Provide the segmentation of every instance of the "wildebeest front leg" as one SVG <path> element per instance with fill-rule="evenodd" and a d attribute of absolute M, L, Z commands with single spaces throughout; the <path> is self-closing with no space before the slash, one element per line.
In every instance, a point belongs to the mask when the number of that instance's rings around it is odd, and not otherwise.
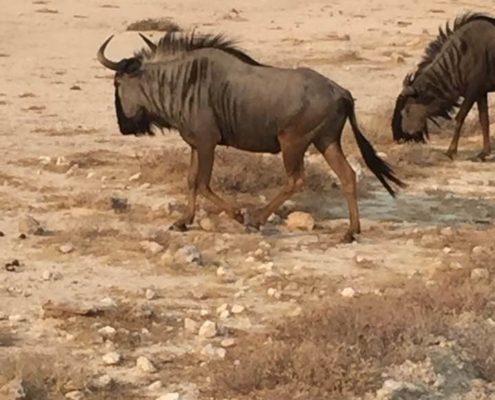
<path fill-rule="evenodd" d="M 483 148 L 481 152 L 476 157 L 484 162 L 485 158 L 491 154 L 491 148 L 489 128 L 489 118 L 488 107 L 487 94 L 485 93 L 482 97 L 478 99 L 477 103 L 479 116 L 479 121 L 481 126 L 483 138 Z"/>
<path fill-rule="evenodd" d="M 187 225 L 192 224 L 195 216 L 195 212 L 197 192 L 198 180 L 198 155 L 197 151 L 193 148 L 191 148 L 191 152 L 190 165 L 189 169 L 187 183 L 188 181 L 188 197 L 187 208 L 185 214 L 171 226 L 171 229 L 179 231 L 183 231 L 187 230 Z"/>
<path fill-rule="evenodd" d="M 214 146 L 198 149 L 198 164 L 197 187 L 197 191 L 206 198 L 217 206 L 221 210 L 226 212 L 231 217 L 241 223 L 245 222 L 243 216 L 240 210 L 232 204 L 223 199 L 211 190 L 210 183 L 214 160 Z"/>
<path fill-rule="evenodd" d="M 288 176 L 288 182 L 280 192 L 273 199 L 270 203 L 250 216 L 248 223 L 248 225 L 258 228 L 265 224 L 270 215 L 274 212 L 297 191 L 301 190 L 304 184 L 303 176 L 304 168 L 304 153 L 308 146 L 306 143 L 296 142 L 290 142 L 289 140 L 283 138 L 279 138 L 282 149 L 282 155 L 285 169 Z"/>
<path fill-rule="evenodd" d="M 452 160 L 457 153 L 457 152 L 460 135 L 463 124 L 466 117 L 472 107 L 475 101 L 468 97 L 464 99 L 463 103 L 461 104 L 460 109 L 458 113 L 455 118 L 456 120 L 456 125 L 453 138 L 447 151 L 446 154 Z"/>

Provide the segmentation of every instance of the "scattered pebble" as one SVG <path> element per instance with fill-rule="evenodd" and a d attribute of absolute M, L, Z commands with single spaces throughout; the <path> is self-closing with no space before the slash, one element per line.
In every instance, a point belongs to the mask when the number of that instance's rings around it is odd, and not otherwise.
<path fill-rule="evenodd" d="M 210 232 L 215 230 L 215 225 L 211 219 L 207 217 L 203 218 L 199 221 L 199 223 L 200 227 L 204 230 Z"/>
<path fill-rule="evenodd" d="M 192 333 L 196 333 L 198 330 L 198 323 L 195 321 L 189 318 L 185 318 L 184 321 L 184 329 L 188 332 Z"/>
<path fill-rule="evenodd" d="M 65 394 L 65 398 L 69 400 L 83 400 L 84 398 L 84 394 L 80 391 L 72 391 Z"/>
<path fill-rule="evenodd" d="M 234 338 L 226 338 L 221 341 L 221 346 L 225 348 L 229 348 L 235 346 L 236 342 Z"/>
<path fill-rule="evenodd" d="M 207 310 L 205 309 L 201 309 L 203 310 L 200 310 L 200 315 L 204 317 L 209 315 L 211 313 Z"/>
<path fill-rule="evenodd" d="M 149 390 L 154 391 L 160 390 L 162 387 L 163 386 L 161 381 L 158 380 L 150 384 L 148 387 Z"/>
<path fill-rule="evenodd" d="M 163 251 L 164 247 L 158 243 L 153 241 L 152 241 L 145 240 L 140 242 L 140 245 L 143 250 L 152 254 L 152 255 L 156 255 Z"/>
<path fill-rule="evenodd" d="M 108 297 L 107 297 L 100 300 L 98 309 L 112 309 L 117 307 L 117 303 L 112 298 Z"/>
<path fill-rule="evenodd" d="M 226 271 L 224 267 L 218 267 L 216 272 L 217 276 L 222 277 L 220 276 L 224 276 L 226 275 Z"/>
<path fill-rule="evenodd" d="M 98 330 L 98 333 L 104 337 L 112 339 L 111 338 L 115 337 L 116 333 L 117 333 L 116 329 L 110 326 L 106 326 Z"/>
<path fill-rule="evenodd" d="M 201 326 L 198 333 L 200 337 L 208 338 L 212 338 L 216 336 L 217 332 L 217 330 L 216 323 L 209 320 L 206 320 Z"/>
<path fill-rule="evenodd" d="M 201 355 L 206 356 L 212 358 L 217 358 L 224 359 L 226 355 L 226 350 L 223 348 L 219 348 L 215 347 L 211 344 L 207 344 L 201 351 Z"/>
<path fill-rule="evenodd" d="M 449 254 L 453 251 L 450 247 L 446 246 L 443 249 L 443 253 L 445 254 Z"/>
<path fill-rule="evenodd" d="M 153 363 L 147 358 L 143 356 L 137 358 L 136 365 L 137 369 L 138 369 L 143 372 L 148 373 L 153 373 L 157 371 L 157 370 Z"/>
<path fill-rule="evenodd" d="M 472 248 L 472 254 L 475 255 L 479 255 L 483 254 L 484 250 L 485 249 L 481 246 L 476 246 Z"/>
<path fill-rule="evenodd" d="M 0 398 L 4 399 L 15 400 L 20 400 L 27 399 L 26 392 L 24 388 L 24 383 L 22 379 L 16 378 L 6 384 L 0 388 Z"/>
<path fill-rule="evenodd" d="M 472 270 L 470 276 L 472 280 L 487 280 L 489 277 L 489 271 L 485 268 L 476 268 Z"/>
<path fill-rule="evenodd" d="M 245 307 L 241 305 L 233 305 L 231 309 L 231 312 L 234 314 L 239 314 L 245 311 Z"/>
<path fill-rule="evenodd" d="M 220 314 L 225 311 L 228 310 L 228 305 L 229 304 L 225 303 L 223 304 L 216 309 L 217 314 Z"/>
<path fill-rule="evenodd" d="M 44 271 L 42 274 L 42 279 L 46 281 L 50 281 L 52 279 L 53 275 L 54 274 L 50 271 Z"/>
<path fill-rule="evenodd" d="M 286 225 L 289 230 L 299 230 L 312 231 L 314 227 L 315 223 L 313 218 L 311 214 L 304 212 L 295 211 L 288 215 Z"/>
<path fill-rule="evenodd" d="M 273 288 L 269 288 L 267 291 L 268 296 L 278 299 L 282 298 L 281 297 L 281 294 L 277 289 Z"/>
<path fill-rule="evenodd" d="M 230 315 L 230 314 L 229 310 L 225 310 L 220 313 L 219 318 L 223 320 L 227 319 Z"/>
<path fill-rule="evenodd" d="M 457 270 L 465 268 L 463 266 L 463 265 L 456 261 L 452 262 L 451 262 L 449 266 L 450 266 L 451 269 L 453 269 Z"/>
<path fill-rule="evenodd" d="M 191 263 L 195 263 L 202 266 L 202 258 L 201 254 L 197 248 L 193 245 L 186 245 L 178 250 L 175 254 L 175 261 L 189 264 Z"/>
<path fill-rule="evenodd" d="M 152 289 L 147 289 L 145 295 L 146 299 L 148 300 L 152 300 L 157 298 L 157 293 Z"/>
<path fill-rule="evenodd" d="M 130 177 L 129 180 L 131 182 L 136 181 L 140 179 L 142 174 L 139 172 L 135 174 Z"/>
<path fill-rule="evenodd" d="M 107 365 L 114 365 L 118 364 L 121 360 L 121 356 L 119 353 L 115 352 L 111 352 L 106 354 L 102 357 L 103 362 Z"/>
<path fill-rule="evenodd" d="M 74 251 L 74 246 L 72 244 L 68 243 L 63 245 L 62 244 L 59 248 L 59 251 L 63 254 L 68 254 Z"/>
<path fill-rule="evenodd" d="M 440 234 L 443 236 L 450 237 L 454 235 L 454 231 L 452 227 L 445 227 L 440 230 Z"/>
<path fill-rule="evenodd" d="M 162 395 L 156 400 L 180 400 L 180 394 L 178 393 L 168 393 L 166 394 Z"/>
<path fill-rule="evenodd" d="M 16 272 L 18 268 L 19 266 L 20 268 L 20 264 L 19 260 L 15 259 L 10 262 L 6 263 L 4 267 L 6 271 L 11 272 Z"/>
<path fill-rule="evenodd" d="M 348 298 L 351 298 L 355 296 L 356 294 L 355 290 L 353 288 L 349 287 L 345 288 L 340 291 L 341 296 Z"/>
<path fill-rule="evenodd" d="M 113 381 L 111 377 L 110 376 L 105 374 L 97 378 L 93 381 L 93 386 L 98 389 L 102 389 L 107 387 L 111 385 Z"/>
<path fill-rule="evenodd" d="M 26 321 L 26 317 L 19 314 L 13 314 L 15 315 L 10 315 L 8 319 L 9 319 L 10 322 L 22 322 Z"/>

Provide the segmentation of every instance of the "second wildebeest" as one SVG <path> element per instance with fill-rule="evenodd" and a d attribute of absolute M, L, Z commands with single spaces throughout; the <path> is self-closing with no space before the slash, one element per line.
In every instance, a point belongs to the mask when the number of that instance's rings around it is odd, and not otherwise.
<path fill-rule="evenodd" d="M 483 148 L 477 157 L 483 159 L 491 153 L 487 93 L 495 91 L 495 19 L 490 16 L 478 13 L 467 13 L 456 18 L 451 29 L 448 23 L 444 32 L 441 28 L 438 37 L 428 45 L 422 60 L 413 74 L 408 74 L 403 83 L 403 89 L 396 102 L 392 123 L 393 138 L 397 141 L 411 141 L 424 142 L 428 134 L 427 127 L 427 120 L 435 121 L 436 117 L 450 119 L 455 108 L 460 107 L 455 119 L 456 120 L 454 135 L 446 154 L 452 159 L 457 152 L 461 129 L 468 113 L 474 104 L 477 104 L 483 137 Z"/>
<path fill-rule="evenodd" d="M 151 126 L 176 129 L 191 148 L 191 159 L 188 180 L 189 194 L 186 214 L 172 226 L 183 231 L 194 221 L 197 193 L 201 194 L 240 223 L 245 220 L 238 208 L 212 191 L 210 185 L 215 149 L 218 144 L 252 152 L 281 153 L 288 178 L 288 182 L 269 204 L 252 214 L 248 223 L 256 227 L 264 224 L 270 215 L 303 186 L 303 164 L 305 152 L 312 143 L 323 155 L 340 180 L 347 200 L 350 216 L 350 227 L 344 239 L 350 241 L 360 232 L 355 173 L 342 152 L 341 137 L 345 121 L 349 119 L 360 150 L 366 163 L 390 194 L 395 195 L 390 182 L 403 187 L 402 182 L 395 176 L 390 166 L 378 156 L 359 128 L 355 116 L 353 99 L 349 91 L 311 69 L 283 69 L 262 65 L 237 48 L 233 43 L 222 36 L 168 33 L 156 44 L 142 36 L 150 48 L 139 51 L 132 57 L 115 63 L 105 57 L 104 52 L 112 36 L 104 42 L 98 52 L 98 59 L 106 67 L 116 72 L 114 80 L 116 113 L 120 129 L 123 134 L 152 134 Z"/>

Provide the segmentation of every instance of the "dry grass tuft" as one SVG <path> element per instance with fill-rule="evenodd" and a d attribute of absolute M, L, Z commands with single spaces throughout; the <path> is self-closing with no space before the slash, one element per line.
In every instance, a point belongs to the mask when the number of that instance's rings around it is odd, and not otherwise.
<path fill-rule="evenodd" d="M 174 32 L 181 31 L 181 28 L 174 22 L 168 18 L 150 18 L 142 20 L 136 21 L 128 25 L 127 31 L 159 31 Z"/>
<path fill-rule="evenodd" d="M 426 355 L 434 337 L 442 336 L 451 339 L 457 339 L 483 378 L 491 380 L 495 379 L 495 362 L 492 356 L 495 343 L 492 330 L 479 328 L 476 322 L 486 318 L 488 304 L 494 299 L 495 282 L 475 283 L 469 279 L 469 271 L 443 272 L 436 286 L 428 287 L 418 280 L 411 280 L 403 284 L 401 296 L 385 294 L 381 296 L 370 294 L 348 300 L 337 298 L 329 299 L 329 303 L 313 309 L 293 320 L 282 323 L 270 337 L 260 335 L 252 337 L 249 345 L 235 350 L 229 356 L 229 363 L 236 359 L 240 360 L 239 368 L 224 367 L 221 362 L 217 362 L 213 393 L 227 391 L 230 395 L 267 398 L 345 398 L 352 395 L 361 395 L 378 389 L 383 383 L 382 375 L 389 366 L 398 365 L 407 360 L 421 361 Z M 468 313 L 476 315 L 466 334 L 466 327 L 458 323 L 458 315 Z"/>

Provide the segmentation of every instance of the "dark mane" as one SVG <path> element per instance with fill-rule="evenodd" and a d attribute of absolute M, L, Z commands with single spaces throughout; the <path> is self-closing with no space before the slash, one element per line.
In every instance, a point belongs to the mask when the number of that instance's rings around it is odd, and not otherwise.
<path fill-rule="evenodd" d="M 200 49 L 211 48 L 223 51 L 231 55 L 248 64 L 255 66 L 265 66 L 258 62 L 237 47 L 235 41 L 227 38 L 222 34 L 197 34 L 193 31 L 189 33 L 177 32 L 168 32 L 158 41 L 156 52 L 152 53 L 149 49 L 143 50 L 136 54 L 136 57 L 143 58 L 146 60 L 152 60 L 163 57 L 169 58 L 171 56 Z"/>
<path fill-rule="evenodd" d="M 445 44 L 452 35 L 455 32 L 467 24 L 476 21 L 480 21 L 480 20 L 489 22 L 495 25 L 495 18 L 483 13 L 471 13 L 469 12 L 457 17 L 454 21 L 452 29 L 447 21 L 444 31 L 440 26 L 437 38 L 430 42 L 426 49 L 422 59 L 418 66 L 416 74 L 432 63 Z"/>

